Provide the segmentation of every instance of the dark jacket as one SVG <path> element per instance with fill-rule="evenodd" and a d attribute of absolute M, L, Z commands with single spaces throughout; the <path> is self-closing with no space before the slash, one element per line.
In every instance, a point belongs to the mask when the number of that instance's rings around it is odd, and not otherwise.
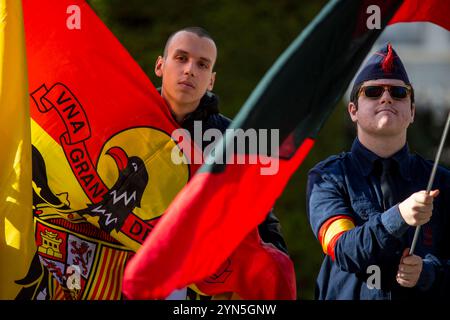
<path fill-rule="evenodd" d="M 317 164 L 309 173 L 307 196 L 308 202 L 308 216 L 315 235 L 318 237 L 319 231 L 324 222 L 337 215 L 346 215 L 354 221 L 355 227 L 345 232 L 338 239 L 334 247 L 335 260 L 326 254 L 317 281 L 316 299 L 374 299 L 393 300 L 449 298 L 450 261 L 449 237 L 450 171 L 442 167 L 438 167 L 432 189 L 439 189 L 442 193 L 433 201 L 433 214 L 431 220 L 422 226 L 420 235 L 414 253 L 423 258 L 423 268 L 419 279 L 415 288 L 405 288 L 398 285 L 395 279 L 403 250 L 411 245 L 415 229 L 407 224 L 402 218 L 397 204 L 386 210 L 383 207 L 383 200 L 377 167 L 380 158 L 355 139 L 351 151 L 330 158 Z M 399 203 L 415 192 L 426 189 L 431 170 L 433 165 L 416 154 L 411 154 L 406 145 L 392 157 L 396 171 L 391 173 L 396 182 L 398 192 L 395 203 Z M 378 288 L 369 285 L 374 266 L 377 267 L 381 276 Z"/>
<path fill-rule="evenodd" d="M 202 130 L 205 131 L 208 129 L 219 129 L 223 134 L 231 122 L 231 120 L 219 113 L 218 105 L 219 101 L 216 95 L 208 91 L 202 98 L 197 109 L 186 117 L 182 123 L 182 127 L 190 132 L 191 136 L 193 136 L 194 125 L 194 121 L 202 121 Z M 258 229 L 261 237 L 264 242 L 271 243 L 280 250 L 288 254 L 287 247 L 282 235 L 279 221 L 271 209 L 264 222 L 259 225 Z M 204 149 L 207 145 L 203 144 Z"/>

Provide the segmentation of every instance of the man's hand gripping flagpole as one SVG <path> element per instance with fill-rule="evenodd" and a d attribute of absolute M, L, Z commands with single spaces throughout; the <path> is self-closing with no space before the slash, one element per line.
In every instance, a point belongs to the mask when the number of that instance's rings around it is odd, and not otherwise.
<path fill-rule="evenodd" d="M 437 152 L 431 174 L 428 183 L 426 191 L 427 195 L 430 194 L 431 189 L 434 181 L 435 175 L 440 158 L 447 135 L 450 123 L 450 112 L 449 112 L 444 130 L 442 135 L 441 138 L 440 144 Z M 419 224 L 416 228 L 414 236 L 409 253 L 409 255 L 413 255 L 414 251 L 420 232 L 421 227 Z"/>

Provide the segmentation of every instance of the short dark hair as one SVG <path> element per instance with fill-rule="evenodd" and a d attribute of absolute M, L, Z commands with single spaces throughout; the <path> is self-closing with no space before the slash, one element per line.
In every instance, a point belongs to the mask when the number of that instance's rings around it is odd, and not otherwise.
<path fill-rule="evenodd" d="M 192 33 L 197 35 L 198 37 L 205 38 L 212 40 L 214 43 L 214 40 L 210 34 L 204 29 L 203 28 L 194 26 L 195 27 L 186 27 L 178 30 L 172 33 L 168 38 L 165 45 L 164 50 L 164 58 L 165 56 L 166 58 L 168 49 L 170 42 L 174 36 L 178 33 L 183 31 Z"/>

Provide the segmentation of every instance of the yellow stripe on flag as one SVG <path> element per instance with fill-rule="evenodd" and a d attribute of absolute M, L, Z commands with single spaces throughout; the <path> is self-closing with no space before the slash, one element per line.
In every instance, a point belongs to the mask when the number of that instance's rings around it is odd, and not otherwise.
<path fill-rule="evenodd" d="M 30 123 L 25 40 L 21 0 L 0 0 L 0 144 L 1 148 L 0 157 L 0 299 L 15 299 L 21 287 L 14 282 L 25 277 L 36 249 L 34 239 L 32 212 Z"/>

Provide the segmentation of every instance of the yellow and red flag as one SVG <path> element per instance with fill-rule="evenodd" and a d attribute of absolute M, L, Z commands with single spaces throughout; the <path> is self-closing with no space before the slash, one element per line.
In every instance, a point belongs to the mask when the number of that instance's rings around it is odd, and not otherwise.
<path fill-rule="evenodd" d="M 28 298 L 49 299 L 69 298 L 74 299 L 121 299 L 121 283 L 124 266 L 143 241 L 179 190 L 186 184 L 196 167 L 171 162 L 171 153 L 177 144 L 171 137 L 172 131 L 178 127 L 162 98 L 141 69 L 86 3 L 80 0 L 23 0 L 28 63 L 33 168 L 33 211 L 38 262 L 30 270 L 28 279 L 43 279 L 34 283 L 34 290 Z"/>
<path fill-rule="evenodd" d="M 32 205 L 31 184 L 31 151 L 30 134 L 27 71 L 24 32 L 21 1 L 13 0 L 0 0 L 0 143 L 1 147 L 0 158 L 0 299 L 13 299 L 17 297 L 23 286 L 15 282 L 25 278 L 36 249 L 33 234 L 33 222 L 31 212 Z"/>

